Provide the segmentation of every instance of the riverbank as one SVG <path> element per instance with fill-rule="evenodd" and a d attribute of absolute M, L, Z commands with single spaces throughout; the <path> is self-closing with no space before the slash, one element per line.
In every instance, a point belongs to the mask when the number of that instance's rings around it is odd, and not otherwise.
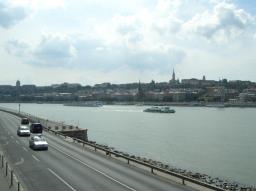
<path fill-rule="evenodd" d="M 104 105 L 125 105 L 130 106 L 128 105 L 145 106 L 172 106 L 191 107 L 206 107 L 225 108 L 229 107 L 248 108 L 256 108 L 256 102 L 147 102 L 121 101 L 122 102 L 116 101 L 99 101 Z M 34 104 L 61 104 L 66 105 L 64 104 L 69 104 L 70 102 L 61 101 L 47 102 L 35 102 L 31 101 L 25 102 L 11 101 L 13 102 L 0 102 L 1 103 L 15 103 L 20 104 L 24 103 L 29 104 L 27 103 Z M 77 103 L 77 106 L 79 106 L 79 102 L 71 102 L 73 103 Z M 73 105 L 76 106 L 76 104 Z"/>
<path fill-rule="evenodd" d="M 95 141 L 87 141 L 94 144 L 95 144 L 108 150 L 110 150 L 114 152 L 140 161 L 169 171 L 175 173 L 180 174 L 187 177 L 212 185 L 226 190 L 235 191 L 256 191 L 256 187 L 254 186 L 247 185 L 237 182 L 230 180 L 225 179 L 218 177 L 212 177 L 206 174 L 201 173 L 175 167 L 168 164 L 162 163 L 164 162 L 157 161 L 143 157 L 130 154 L 115 149 L 115 148 L 107 146 L 108 145 L 99 144 Z"/>
<path fill-rule="evenodd" d="M 212 107 L 221 108 L 230 107 L 249 108 L 256 108 L 256 103 L 254 102 L 237 102 L 239 103 L 221 102 L 110 102 L 112 103 L 105 103 L 103 104 L 110 105 L 128 105 L 147 106 L 172 106 L 191 107 Z"/>

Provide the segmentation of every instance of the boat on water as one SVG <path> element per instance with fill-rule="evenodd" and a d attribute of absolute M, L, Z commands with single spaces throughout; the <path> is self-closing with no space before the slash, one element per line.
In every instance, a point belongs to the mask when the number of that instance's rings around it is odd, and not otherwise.
<path fill-rule="evenodd" d="M 85 102 L 75 102 L 65 103 L 62 105 L 66 106 L 70 106 L 85 107 L 102 107 L 103 105 L 103 103 L 99 101 L 87 101 Z"/>
<path fill-rule="evenodd" d="M 159 113 L 175 113 L 175 110 L 173 109 L 169 109 L 171 108 L 167 106 L 163 107 L 154 106 L 149 108 L 148 108 L 142 111 L 146 112 Z"/>

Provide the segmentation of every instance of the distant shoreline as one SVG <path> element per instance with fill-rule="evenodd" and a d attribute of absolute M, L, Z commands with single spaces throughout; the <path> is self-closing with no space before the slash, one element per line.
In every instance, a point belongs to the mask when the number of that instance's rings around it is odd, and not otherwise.
<path fill-rule="evenodd" d="M 225 108 L 231 107 L 246 108 L 256 108 L 256 102 L 237 102 L 239 103 L 221 102 L 141 102 L 127 101 L 129 102 L 122 101 L 118 102 L 118 101 L 109 102 L 103 101 L 99 101 L 103 103 L 103 105 L 128 105 L 147 106 L 172 106 L 191 107 L 206 107 Z M 32 101 L 22 102 L 15 101 L 7 102 L 1 102 L 0 100 L 0 104 L 3 103 L 17 103 L 17 104 L 21 103 L 48 104 L 66 104 L 71 102 L 62 101 L 46 102 L 36 102 Z M 80 102 L 76 102 L 74 103 L 78 103 Z"/>
<path fill-rule="evenodd" d="M 233 107 L 252 108 L 256 108 L 256 103 L 233 103 L 225 102 L 227 103 L 210 102 L 206 103 L 196 102 L 115 102 L 108 104 L 108 103 L 105 105 L 129 105 L 148 106 L 173 106 L 192 107 L 211 107 L 222 108 Z"/>

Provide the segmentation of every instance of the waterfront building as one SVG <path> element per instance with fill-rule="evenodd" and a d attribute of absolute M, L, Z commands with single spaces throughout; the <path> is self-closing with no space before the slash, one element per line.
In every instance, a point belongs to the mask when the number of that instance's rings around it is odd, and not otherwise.
<path fill-rule="evenodd" d="M 249 88 L 251 89 L 247 89 L 243 90 L 243 92 L 239 94 L 239 100 L 243 102 L 245 102 L 256 101 L 256 88 Z"/>

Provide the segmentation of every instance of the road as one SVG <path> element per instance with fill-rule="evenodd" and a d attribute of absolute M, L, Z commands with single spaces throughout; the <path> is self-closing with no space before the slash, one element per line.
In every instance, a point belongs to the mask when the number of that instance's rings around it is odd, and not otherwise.
<path fill-rule="evenodd" d="M 8 158 L 26 190 L 31 191 L 103 191 L 169 191 L 187 191 L 192 190 L 187 187 L 167 180 L 142 169 L 128 165 L 125 163 L 101 154 L 81 147 L 76 144 L 68 142 L 60 138 L 45 132 L 43 133 L 49 145 L 49 151 L 34 151 L 29 148 L 28 143 L 28 137 L 19 137 L 15 134 L 21 120 L 17 117 L 0 111 L 0 144 Z"/>

